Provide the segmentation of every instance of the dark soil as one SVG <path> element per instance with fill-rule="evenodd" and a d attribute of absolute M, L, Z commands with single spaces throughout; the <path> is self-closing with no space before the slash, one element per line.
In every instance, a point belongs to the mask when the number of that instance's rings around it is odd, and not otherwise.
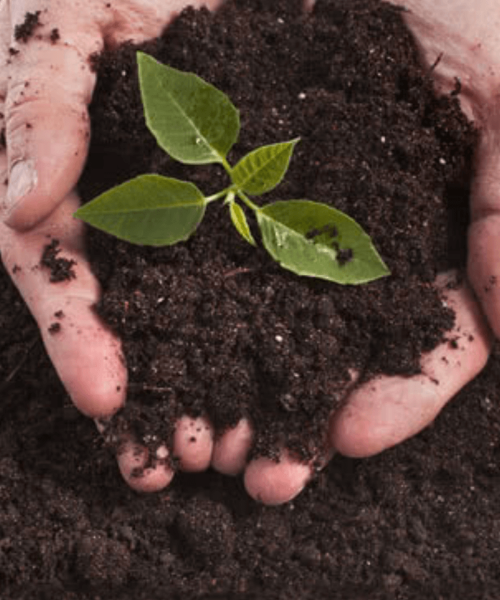
<path fill-rule="evenodd" d="M 122 416 L 138 435 L 170 440 L 174 419 L 184 413 L 194 416 L 206 414 L 219 432 L 247 415 L 256 428 L 254 452 L 271 454 L 281 442 L 307 459 L 322 448 L 326 420 L 350 380 L 348 369 L 355 369 L 364 378 L 379 372 L 412 374 L 418 372 L 421 352 L 434 348 L 454 322 L 431 285 L 438 271 L 463 264 L 465 232 L 468 196 L 464 179 L 468 174 L 474 134 L 461 114 L 456 100 L 434 98 L 431 79 L 421 72 L 413 47 L 397 12 L 374 3 L 320 3 L 315 17 L 304 16 L 297 1 L 263 9 L 261 3 L 231 2 L 217 17 L 188 10 L 169 30 L 167 36 L 143 47 L 164 63 L 195 72 L 227 93 L 242 113 L 241 140 L 229 156 L 233 164 L 246 152 L 265 144 L 301 137 L 285 182 L 265 199 L 307 198 L 331 204 L 353 216 L 371 236 L 393 275 L 370 285 L 344 287 L 295 276 L 276 265 L 261 248 L 258 252 L 236 234 L 224 206 L 211 205 L 201 226 L 188 243 L 160 250 L 136 247 L 92 231 L 88 246 L 105 293 L 97 310 L 123 339 L 131 380 L 128 406 Z M 79 187 L 85 199 L 139 173 L 156 172 L 194 181 L 208 194 L 227 186 L 226 174 L 216 166 L 185 168 L 165 155 L 145 127 L 136 74 L 135 48 L 125 47 L 95 59 L 100 81 L 91 110 L 94 134 L 90 162 Z"/>
<path fill-rule="evenodd" d="M 416 373 L 420 353 L 435 346 L 454 322 L 430 285 L 438 270 L 464 266 L 468 187 L 474 134 L 461 115 L 455 98 L 435 100 L 429 75 L 419 69 L 415 50 L 398 12 L 373 0 L 321 0 L 312 18 L 301 15 L 296 2 L 231 1 L 217 16 L 187 10 L 168 31 L 168 36 L 143 47 L 171 66 L 194 71 L 227 92 L 242 113 L 242 135 L 231 161 L 260 144 L 301 137 L 287 180 L 268 200 L 305 197 L 332 204 L 354 217 L 370 234 L 393 275 L 369 285 L 349 289 L 293 276 L 243 242 L 214 205 L 196 235 L 186 244 L 160 251 L 131 247 L 93 231 L 88 242 L 105 294 L 98 310 L 122 335 L 131 378 L 130 407 L 121 420 L 139 432 L 152 431 L 169 437 L 175 415 L 207 413 L 219 430 L 248 414 L 258 431 L 255 452 L 269 452 L 282 440 L 307 457 L 321 441 L 325 418 L 338 401 L 352 366 L 365 378 L 375 373 Z M 496 350 L 486 370 L 456 398 L 429 430 L 383 455 L 362 461 L 337 457 L 293 503 L 277 508 L 261 507 L 246 496 L 241 481 L 210 473 L 193 476 L 178 474 L 167 491 L 140 497 L 122 483 L 112 455 L 91 424 L 73 408 L 43 350 L 38 331 L 6 273 L 1 270 L 0 413 L 0 595 L 2 600 L 41 599 L 314 599 L 342 600 L 500 598 L 500 417 L 499 400 L 500 356 Z M 80 188 L 87 199 L 116 182 L 143 172 L 157 172 L 194 180 L 208 193 L 224 185 L 224 174 L 214 166 L 185 169 L 164 156 L 142 124 L 132 48 L 126 47 L 96 59 L 100 82 L 92 108 L 93 134 L 91 158 Z"/>
<path fill-rule="evenodd" d="M 33 13 L 27 12 L 24 19 L 23 23 L 19 24 L 14 27 L 14 39 L 23 43 L 27 43 L 33 34 L 36 29 L 42 25 L 39 18 L 41 11 L 37 11 Z"/>
<path fill-rule="evenodd" d="M 60 256 L 61 251 L 58 239 L 52 239 L 51 242 L 46 245 L 43 251 L 40 266 L 50 270 L 50 281 L 53 283 L 57 283 L 75 278 L 75 273 L 73 267 L 77 262 Z"/>

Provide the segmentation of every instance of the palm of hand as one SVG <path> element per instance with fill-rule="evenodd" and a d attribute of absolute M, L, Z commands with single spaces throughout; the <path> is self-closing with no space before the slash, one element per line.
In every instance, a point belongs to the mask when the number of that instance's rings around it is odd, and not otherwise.
<path fill-rule="evenodd" d="M 126 376 L 118 340 L 102 324 L 92 310 L 100 291 L 86 260 L 81 225 L 70 217 L 78 201 L 72 192 L 86 157 L 89 127 L 86 109 L 96 79 L 84 57 L 104 46 L 130 39 L 138 41 L 159 34 L 158 27 L 186 5 L 186 1 L 132 0 L 123 3 L 118 13 L 102 0 L 91 0 L 92 7 L 78 10 L 61 1 L 53 0 L 48 11 L 42 12 L 40 29 L 41 39 L 21 47 L 19 55 L 10 57 L 12 25 L 23 21 L 26 10 L 36 11 L 36 2 L 3 3 L 0 9 L 0 51 L 10 64 L 10 78 L 0 82 L 5 103 L 8 150 L 0 155 L 0 169 L 10 177 L 9 196 L 4 188 L 0 196 L 6 224 L 0 225 L 0 248 L 3 261 L 30 308 L 39 325 L 50 357 L 75 404 L 87 415 L 100 419 L 109 417 L 125 402 Z M 368 456 L 398 443 L 428 425 L 447 401 L 485 365 L 491 337 L 468 288 L 447 292 L 447 300 L 457 311 L 456 329 L 470 333 L 474 341 L 465 341 L 459 358 L 447 348 L 439 348 L 422 359 L 423 374 L 411 379 L 381 378 L 360 387 L 348 397 L 345 408 L 331 419 L 328 436 L 331 448 L 352 456 Z M 313 472 L 310 466 L 294 462 L 284 450 L 280 464 L 262 458 L 246 465 L 246 455 L 251 443 L 251 428 L 245 420 L 215 443 L 210 423 L 183 418 L 178 423 L 173 447 L 183 469 L 197 472 L 210 466 L 232 475 L 245 469 L 245 483 L 251 495 L 271 504 L 286 501 L 299 492 Z M 470 40 L 432 27 L 434 23 L 449 16 L 451 2 L 442 2 L 437 12 L 431 2 L 413 2 L 425 17 L 407 16 L 422 46 L 425 61 L 435 61 L 436 45 L 453 38 L 450 53 L 436 72 L 442 92 L 455 86 L 454 75 L 463 77 L 465 110 L 476 117 L 486 113 L 494 83 L 488 70 L 483 68 L 480 89 L 471 88 L 475 73 L 470 69 Z M 493 200 L 495 128 L 488 118 L 479 155 L 479 173 L 487 174 L 476 181 L 473 213 L 477 218 L 471 229 L 471 272 L 476 291 L 481 290 L 485 279 L 496 275 L 486 257 L 496 243 Z M 174 473 L 165 466 L 166 448 L 158 450 L 159 463 L 136 479 L 132 473 L 147 461 L 147 453 L 128 438 L 118 459 L 124 479 L 139 491 L 159 490 L 169 483 Z M 76 260 L 76 278 L 56 285 L 49 283 L 49 274 L 37 266 L 48 236 L 59 241 L 65 257 Z M 500 318 L 494 296 L 481 294 L 486 311 L 496 332 L 500 331 Z M 65 328 L 55 337 L 48 332 L 55 313 L 61 309 L 65 315 Z M 49 43 L 50 29 L 56 23 L 66 45 Z M 43 80 L 41 64 L 57 76 L 57 89 Z M 196 445 L 188 443 L 193 428 L 202 430 Z M 36 169 L 36 176 L 14 167 L 25 164 Z M 72 75 L 76 68 L 82 75 L 77 81 Z M 46 152 L 48 131 L 52 150 Z M 491 0 L 483 2 L 497 12 Z M 23 200 L 14 206 L 15 197 Z M 28 94 L 24 84 L 30 82 Z"/>

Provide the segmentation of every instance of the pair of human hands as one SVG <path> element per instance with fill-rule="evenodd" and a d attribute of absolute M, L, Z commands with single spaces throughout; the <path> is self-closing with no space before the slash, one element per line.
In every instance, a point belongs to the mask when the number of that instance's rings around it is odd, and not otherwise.
<path fill-rule="evenodd" d="M 0 59 L 4 64 L 0 82 L 0 109 L 8 148 L 0 151 L 0 231 L 0 252 L 5 266 L 38 323 L 49 356 L 76 407 L 98 423 L 111 417 L 126 402 L 127 376 L 118 339 L 98 318 L 93 308 L 101 292 L 85 255 L 82 223 L 71 217 L 79 202 L 74 189 L 85 162 L 90 132 L 87 108 L 95 85 L 95 75 L 89 63 L 89 55 L 128 40 L 139 42 L 155 36 L 186 5 L 217 7 L 219 0 L 30 0 L 0 0 Z M 446 403 L 485 366 L 494 334 L 500 335 L 500 268 L 495 257 L 500 244 L 500 110 L 497 106 L 497 88 L 500 82 L 500 7 L 495 0 L 477 0 L 473 5 L 467 0 L 393 0 L 393 4 L 407 6 L 405 17 L 418 42 L 424 63 L 431 66 L 441 57 L 433 72 L 439 93 L 449 93 L 461 79 L 461 109 L 481 128 L 471 202 L 468 275 L 475 295 L 466 283 L 459 289 L 447 289 L 447 274 L 440 276 L 435 284 L 443 289 L 443 298 L 456 312 L 455 333 L 460 347 L 456 350 L 445 344 L 422 357 L 422 373 L 412 378 L 380 377 L 356 388 L 328 424 L 329 449 L 353 457 L 371 456 L 412 436 L 431 423 Z M 252 438 L 251 424 L 245 420 L 219 438 L 206 420 L 182 417 L 176 425 L 173 450 L 181 469 L 195 472 L 211 467 L 228 474 L 243 473 L 249 495 L 271 505 L 291 500 L 304 486 L 312 475 L 312 466 L 295 461 L 283 448 L 280 463 L 263 458 L 246 462 Z M 174 473 L 167 465 L 167 448 L 160 448 L 155 467 L 146 468 L 140 478 L 133 474 L 148 461 L 147 451 L 128 438 L 118 456 L 119 469 L 129 485 L 140 491 L 156 491 L 168 485 Z M 50 239 L 58 239 L 64 257 L 75 261 L 75 278 L 57 284 L 49 283 L 50 274 L 39 267 L 42 249 Z M 26 13 L 38 13 L 39 24 L 30 40 L 15 39 L 16 26 L 24 22 Z M 55 337 L 49 332 L 56 312 L 64 311 L 64 326 Z M 197 430 L 197 444 L 189 443 L 193 430 Z M 55 29 L 60 38 L 53 44 Z"/>

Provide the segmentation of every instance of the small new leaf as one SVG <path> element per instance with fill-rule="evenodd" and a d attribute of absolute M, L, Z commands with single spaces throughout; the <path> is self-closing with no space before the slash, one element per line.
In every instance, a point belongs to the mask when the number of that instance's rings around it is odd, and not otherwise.
<path fill-rule="evenodd" d="M 295 145 L 300 140 L 296 139 L 291 141 L 261 147 L 251 152 L 240 160 L 231 172 L 231 176 L 234 183 L 241 189 L 249 194 L 258 195 L 268 192 L 278 185 L 282 180 L 289 166 L 290 161 Z"/>
<path fill-rule="evenodd" d="M 324 279 L 342 284 L 359 284 L 368 282 L 388 275 L 389 271 L 371 242 L 370 238 L 355 221 L 343 213 L 324 204 L 304 200 L 279 201 L 257 210 L 257 219 L 262 235 L 263 244 L 272 257 L 285 268 L 297 274 Z"/>
<path fill-rule="evenodd" d="M 229 204 L 231 220 L 233 224 L 242 237 L 249 243 L 254 246 L 257 246 L 254 238 L 249 227 L 244 211 L 241 206 L 234 201 Z"/>
<path fill-rule="evenodd" d="M 141 245 L 160 246 L 171 245 L 189 238 L 201 221 L 204 215 L 206 203 L 203 195 L 194 184 L 156 175 L 142 175 L 107 191 L 76 211 L 75 216 L 95 227 L 126 241 Z"/>
<path fill-rule="evenodd" d="M 238 138 L 240 126 L 238 111 L 225 94 L 196 75 L 180 71 L 160 63 L 147 54 L 138 52 L 137 56 L 141 94 L 147 125 L 159 144 L 172 158 L 187 164 L 204 164 L 218 162 L 223 162 L 230 149 Z"/>

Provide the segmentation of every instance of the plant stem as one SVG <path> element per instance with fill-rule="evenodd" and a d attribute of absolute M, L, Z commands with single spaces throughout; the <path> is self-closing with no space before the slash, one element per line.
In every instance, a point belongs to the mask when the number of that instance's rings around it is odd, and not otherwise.
<path fill-rule="evenodd" d="M 251 201 L 241 189 L 235 184 L 226 189 L 233 192 L 234 192 L 249 208 L 255 212 L 259 211 L 259 207 Z M 221 157 L 222 159 L 222 164 L 224 168 L 232 180 L 232 169 L 225 157 Z"/>
<path fill-rule="evenodd" d="M 227 159 L 223 156 L 221 156 L 222 165 L 228 174 L 231 178 L 232 179 L 231 175 L 232 169 L 231 165 L 228 163 Z"/>
<path fill-rule="evenodd" d="M 234 189 L 234 185 L 232 185 L 225 188 L 221 191 L 208 197 L 204 197 L 207 204 L 211 202 L 215 201 L 226 195 Z"/>
<path fill-rule="evenodd" d="M 235 191 L 232 189 L 230 189 L 228 193 L 225 201 L 224 204 L 230 204 L 234 201 L 235 195 Z"/>
<path fill-rule="evenodd" d="M 249 208 L 255 212 L 259 211 L 259 206 L 253 203 L 246 195 L 242 190 L 237 189 L 236 192 L 238 196 Z"/>

